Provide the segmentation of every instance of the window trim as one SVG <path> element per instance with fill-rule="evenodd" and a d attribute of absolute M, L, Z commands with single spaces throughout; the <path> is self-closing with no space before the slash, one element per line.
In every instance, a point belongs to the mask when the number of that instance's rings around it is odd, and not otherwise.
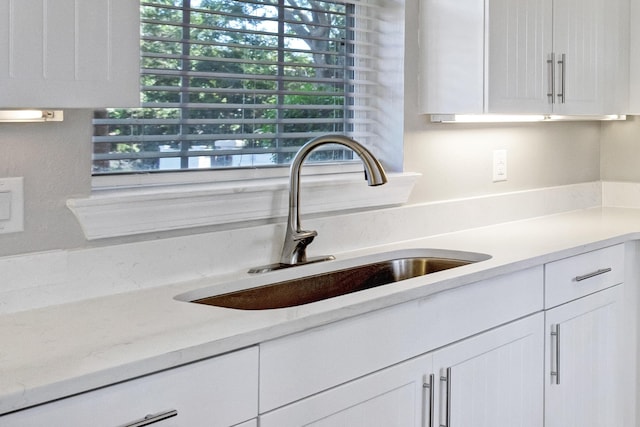
<path fill-rule="evenodd" d="M 286 217 L 288 209 L 288 178 L 267 178 L 254 180 L 146 186 L 134 188 L 106 188 L 95 190 L 89 198 L 68 199 L 67 205 L 77 218 L 87 239 L 92 240 L 186 229 L 199 227 L 238 228 L 268 223 Z M 361 171 L 354 173 L 303 175 L 301 189 L 301 212 L 305 215 L 322 214 L 402 205 L 408 201 L 412 189 L 420 174 L 414 173 L 389 173 L 389 183 L 383 186 L 367 187 Z"/>

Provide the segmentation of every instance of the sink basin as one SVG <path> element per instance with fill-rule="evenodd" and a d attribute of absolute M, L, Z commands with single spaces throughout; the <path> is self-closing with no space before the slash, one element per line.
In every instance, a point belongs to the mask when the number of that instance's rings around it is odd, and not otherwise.
<path fill-rule="evenodd" d="M 264 310 L 297 306 L 368 289 L 469 264 L 490 257 L 482 254 L 470 254 L 475 256 L 469 256 L 464 259 L 428 256 L 409 256 L 387 259 L 292 279 L 279 281 L 237 291 L 194 299 L 190 299 L 191 302 L 221 307 L 245 310 Z"/>

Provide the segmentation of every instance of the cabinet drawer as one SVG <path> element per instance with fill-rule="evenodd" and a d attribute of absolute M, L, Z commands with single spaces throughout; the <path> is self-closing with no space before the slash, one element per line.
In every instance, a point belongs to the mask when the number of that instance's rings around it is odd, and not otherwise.
<path fill-rule="evenodd" d="M 260 344 L 260 413 L 266 412 L 302 398 L 411 358 L 450 343 L 541 310 L 543 306 L 543 270 L 542 266 L 486 280 L 345 320 Z"/>
<path fill-rule="evenodd" d="M 258 348 L 254 347 L 161 372 L 6 415 L 0 417 L 0 425 L 4 427 L 29 427 L 52 426 L 79 427 L 106 427 L 129 426 L 149 415 L 173 415 L 174 410 L 178 414 L 151 424 L 155 427 L 201 426 L 214 427 L 228 427 L 257 417 L 258 377 Z"/>
<path fill-rule="evenodd" d="M 550 308 L 587 295 L 620 283 L 624 282 L 624 246 L 622 244 L 590 252 L 546 264 L 545 269 L 545 308 Z"/>

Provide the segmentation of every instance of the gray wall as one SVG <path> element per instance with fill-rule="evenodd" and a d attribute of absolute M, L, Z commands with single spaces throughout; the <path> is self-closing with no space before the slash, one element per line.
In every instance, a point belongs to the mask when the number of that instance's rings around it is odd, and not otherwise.
<path fill-rule="evenodd" d="M 519 125 L 452 125 L 430 124 L 424 117 L 407 113 L 405 139 L 405 170 L 423 173 L 410 202 L 417 203 L 534 188 L 599 180 L 600 125 L 596 123 L 550 123 Z M 65 111 L 65 121 L 61 123 L 35 124 L 0 124 L 0 177 L 24 176 L 25 180 L 25 232 L 0 235 L 0 256 L 62 248 L 88 247 L 77 222 L 65 205 L 67 198 L 90 195 L 90 159 L 91 111 Z M 615 133 L 615 137 L 620 139 L 617 162 L 627 163 L 626 150 L 640 157 L 640 149 L 633 150 L 633 133 L 640 135 L 636 121 L 634 126 L 618 126 L 628 132 L 606 128 L 605 135 Z M 508 152 L 508 182 L 492 183 L 492 151 L 497 148 L 506 148 Z M 92 246 L 119 242 L 155 238 L 159 236 L 144 236 L 114 241 L 91 242 Z M 628 170 L 635 173 L 635 179 L 640 181 L 640 172 L 629 164 Z"/>
<path fill-rule="evenodd" d="M 73 214 L 66 208 L 66 200 L 70 197 L 89 195 L 90 191 L 91 127 L 91 111 L 81 110 L 66 110 L 64 122 L 56 123 L 10 124 L 0 124 L 0 177 L 24 177 L 25 219 L 25 231 L 21 233 L 0 234 L 0 256 L 61 248 L 79 247 L 85 244 L 84 237 Z"/>
<path fill-rule="evenodd" d="M 640 116 L 630 116 L 627 121 L 619 122 L 606 123 L 602 125 L 601 148 L 601 174 L 602 180 L 615 181 L 640 182 Z"/>
<path fill-rule="evenodd" d="M 495 193 L 594 181 L 599 180 L 599 145 L 600 125 L 596 123 L 547 123 L 500 126 L 451 124 L 452 125 L 416 123 L 415 130 L 406 132 L 405 147 L 405 169 L 420 172 L 424 175 L 412 196 L 412 202 L 418 203 L 428 201 L 475 196 Z M 507 149 L 507 181 L 493 183 L 493 151 L 497 149 Z"/>

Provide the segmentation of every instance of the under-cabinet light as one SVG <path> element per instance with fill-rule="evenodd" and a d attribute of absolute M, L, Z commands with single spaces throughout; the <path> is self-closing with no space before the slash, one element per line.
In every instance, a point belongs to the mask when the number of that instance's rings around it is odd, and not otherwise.
<path fill-rule="evenodd" d="M 438 123 L 485 123 L 530 122 L 559 121 L 597 121 L 620 120 L 626 120 L 626 115 L 584 115 L 580 116 L 566 115 L 508 115 L 486 114 L 449 114 L 445 115 L 431 115 L 431 121 Z"/>
<path fill-rule="evenodd" d="M 59 121 L 63 121 L 63 110 L 33 110 L 35 109 L 28 110 L 0 110 L 0 123 L 27 123 L 36 122 Z"/>

